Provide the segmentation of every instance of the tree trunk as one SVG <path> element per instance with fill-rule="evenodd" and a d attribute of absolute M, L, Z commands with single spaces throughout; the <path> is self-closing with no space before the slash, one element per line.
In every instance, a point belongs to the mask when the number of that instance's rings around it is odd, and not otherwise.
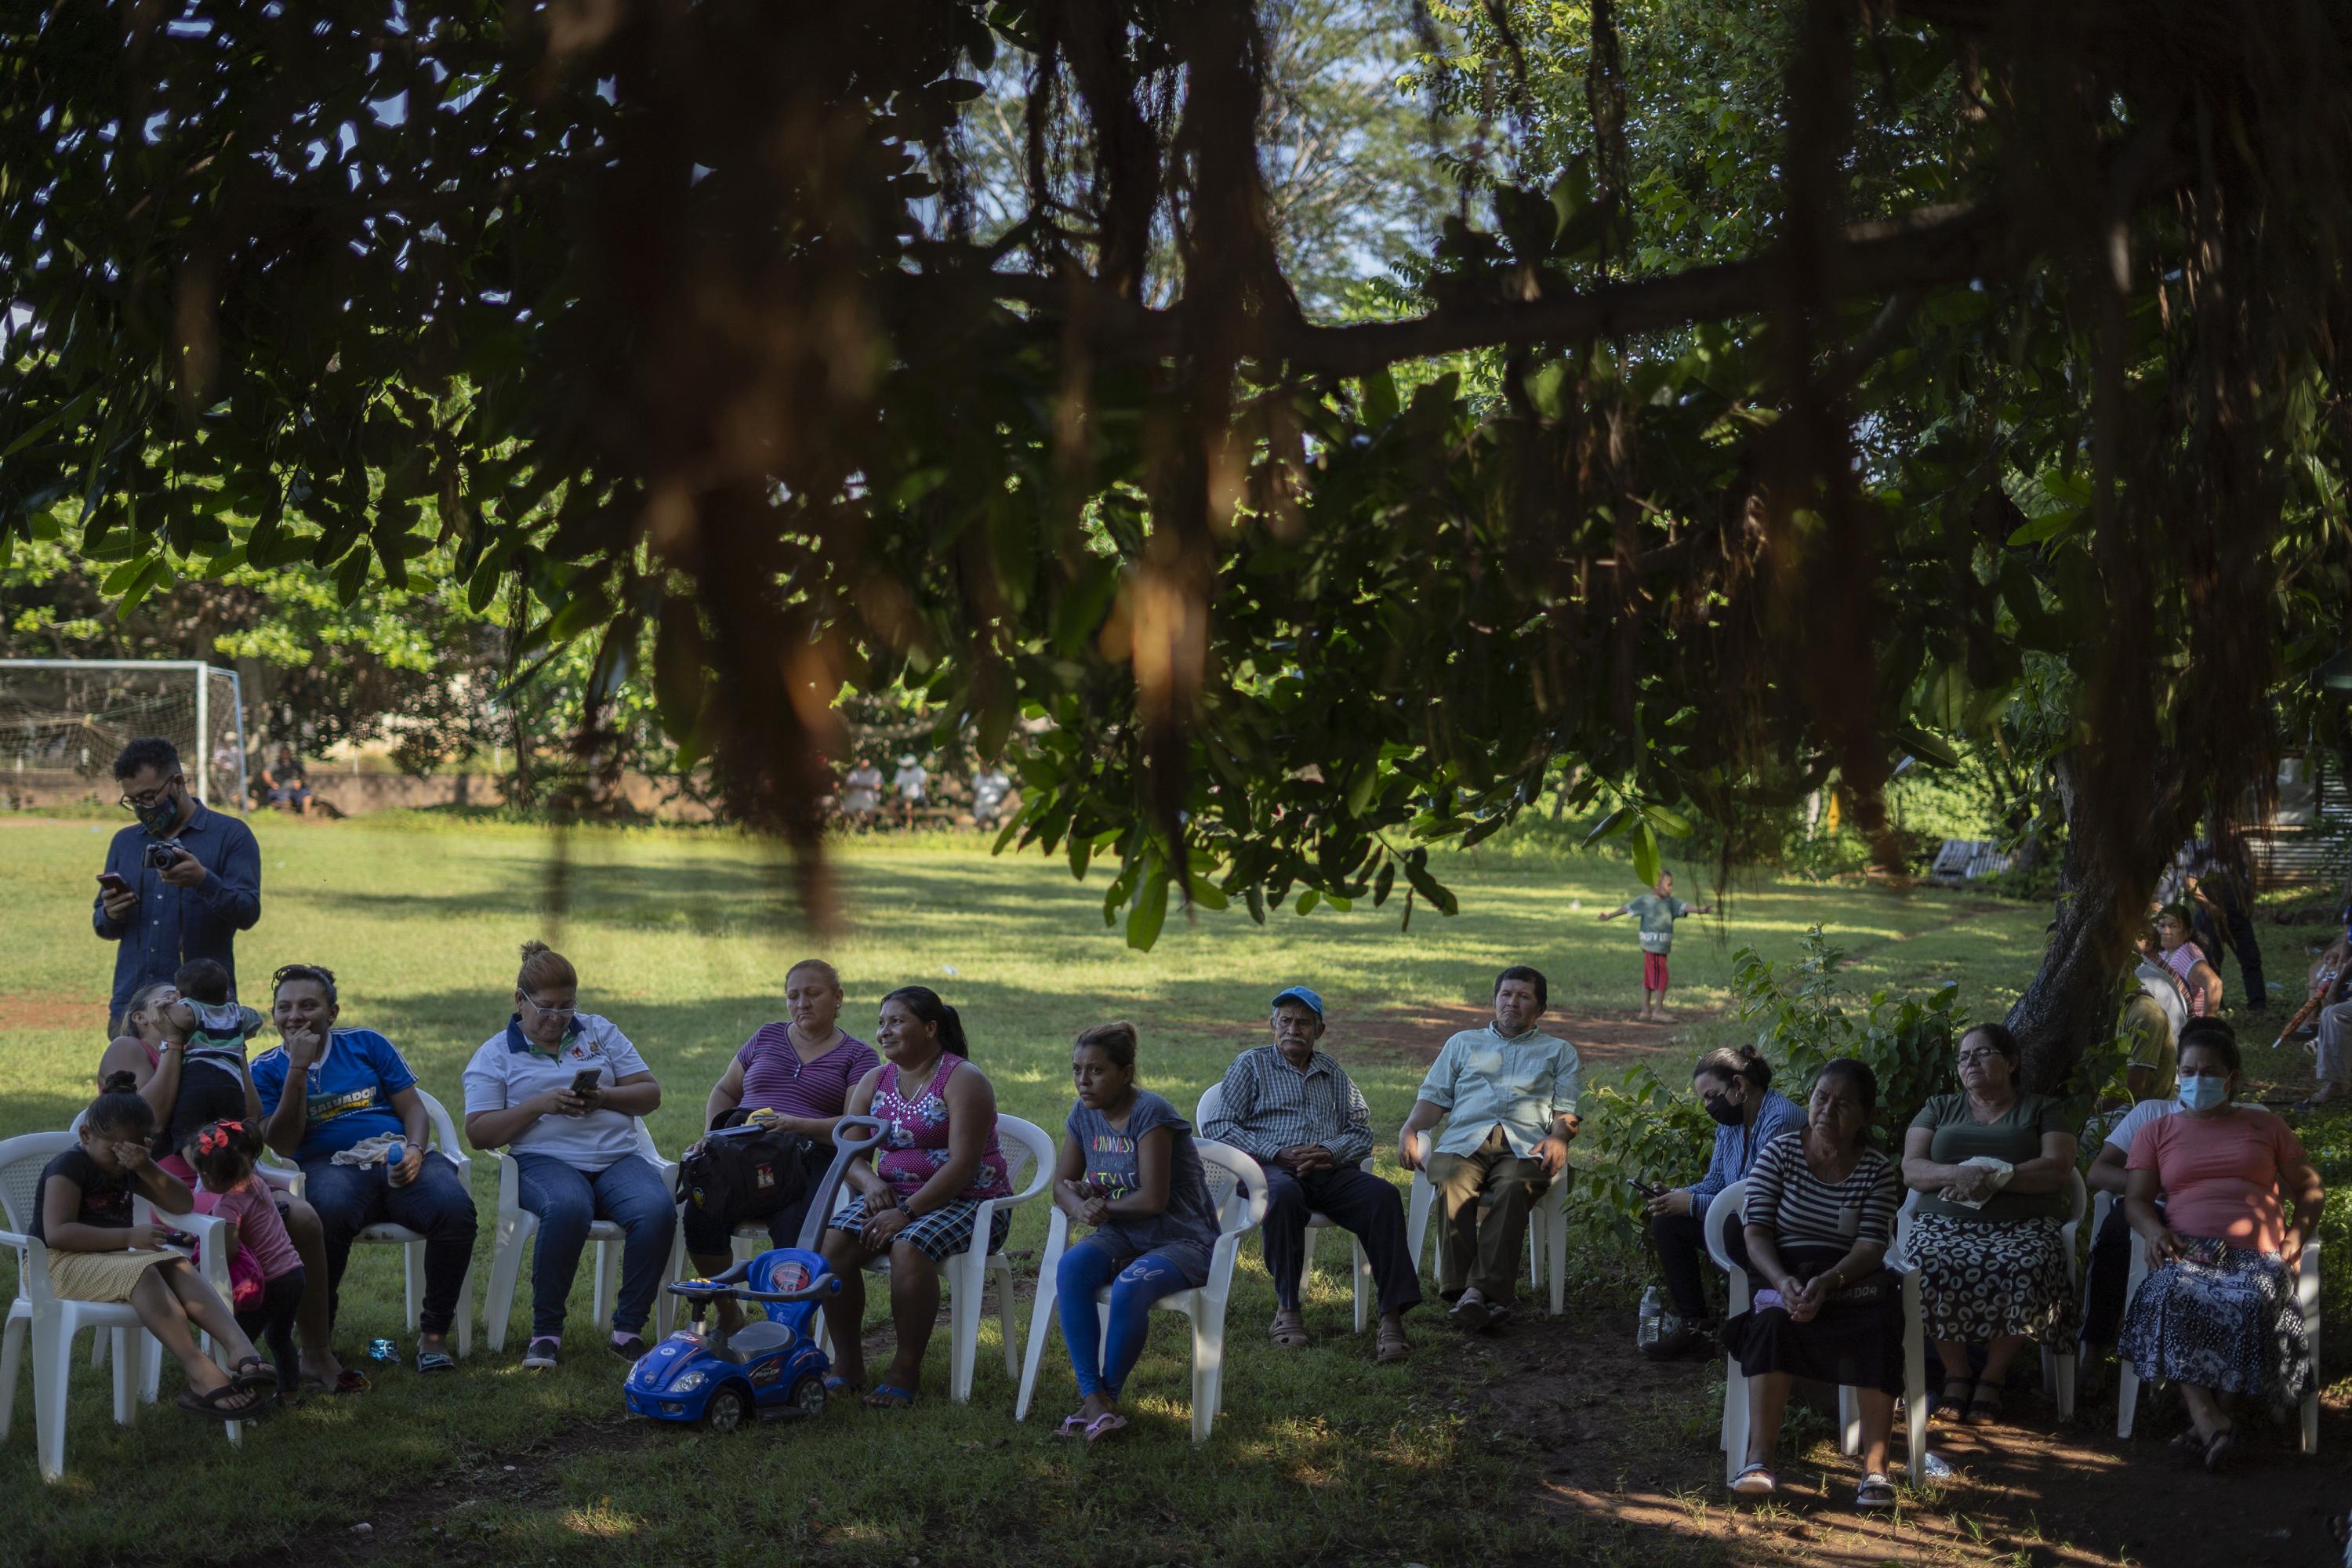
<path fill-rule="evenodd" d="M 2080 1087 L 2070 1080 L 2087 1047 L 2106 1041 L 2115 1032 L 2121 981 L 2132 963 L 2131 934 L 2145 910 L 2155 883 L 2154 868 L 2114 871 L 2115 856 L 2103 867 L 2087 818 L 2102 807 L 2082 798 L 2083 770 L 2074 752 L 2061 755 L 2055 768 L 2058 798 L 2070 828 L 2060 866 L 2060 890 L 2041 969 L 2006 1017 L 2022 1049 L 2025 1089 L 2032 1092 L 2063 1094 Z"/>

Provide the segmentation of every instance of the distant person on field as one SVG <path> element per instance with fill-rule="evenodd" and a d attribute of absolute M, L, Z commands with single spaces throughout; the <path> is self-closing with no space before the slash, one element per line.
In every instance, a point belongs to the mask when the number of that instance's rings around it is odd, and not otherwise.
<path fill-rule="evenodd" d="M 1717 1126 L 1710 1162 L 1701 1180 L 1685 1188 L 1666 1190 L 1649 1199 L 1646 1211 L 1676 1319 L 1646 1352 L 1662 1360 L 1706 1350 L 1709 1321 L 1701 1260 L 1711 1262 L 1704 1237 L 1707 1209 L 1726 1187 L 1747 1179 L 1764 1148 L 1782 1133 L 1801 1132 L 1807 1124 L 1804 1110 L 1769 1088 L 1773 1071 L 1753 1047 L 1717 1048 L 1700 1058 L 1693 1072 L 1694 1089 Z"/>
<path fill-rule="evenodd" d="M 1000 819 L 1004 801 L 1012 789 L 1012 780 L 1000 769 L 991 765 L 975 773 L 972 780 L 974 819 L 977 826 L 995 826 Z"/>
<path fill-rule="evenodd" d="M 1268 1202 L 1262 1230 L 1265 1259 L 1277 1300 L 1269 1335 L 1276 1345 L 1299 1349 L 1310 1342 L 1300 1312 L 1300 1279 L 1307 1255 L 1307 1221 L 1318 1212 L 1362 1243 L 1379 1296 L 1376 1359 L 1394 1363 L 1410 1353 L 1402 1315 L 1422 1301 L 1417 1259 L 1411 1253 L 1402 1204 L 1393 1183 L 1358 1167 L 1374 1146 L 1370 1107 L 1339 1062 L 1318 1046 L 1327 1030 L 1323 1005 L 1317 992 L 1294 985 L 1273 998 L 1270 1042 L 1240 1054 L 1223 1074 L 1218 1114 L 1207 1119 L 1202 1135 L 1248 1152 L 1265 1168 Z"/>
<path fill-rule="evenodd" d="M 2242 973 L 2243 1010 L 2259 1014 L 2267 1008 L 2266 986 L 2261 952 L 2252 919 L 2252 866 L 2242 838 L 2230 835 L 2193 847 L 2192 870 L 2183 877 L 2180 899 L 2190 913 L 2196 939 L 2210 959 L 2227 950 L 2235 955 Z"/>
<path fill-rule="evenodd" d="M 509 1148 L 516 1165 L 519 1205 L 539 1220 L 532 1262 L 532 1321 L 521 1364 L 541 1371 L 557 1364 L 571 1288 L 593 1223 L 608 1220 L 623 1230 L 621 1277 L 612 1315 L 607 1348 L 632 1363 L 648 1349 L 642 1331 L 656 1305 L 677 1229 L 676 1202 L 669 1181 L 640 1151 L 635 1118 L 653 1114 L 661 1101 L 661 1087 L 633 1043 L 609 1019 L 577 1009 L 579 975 L 565 956 L 535 941 L 525 943 L 507 1027 L 479 1047 L 463 1073 L 465 1136 L 477 1149 Z"/>
<path fill-rule="evenodd" d="M 898 769 L 891 781 L 898 800 L 902 826 L 911 827 L 916 813 L 926 804 L 929 774 L 914 753 L 906 753 L 899 758 Z"/>
<path fill-rule="evenodd" d="M 277 750 L 274 761 L 264 770 L 262 782 L 267 789 L 268 804 L 293 811 L 297 815 L 307 816 L 313 796 L 307 784 L 307 774 L 303 765 L 289 747 L 281 744 Z"/>
<path fill-rule="evenodd" d="M 877 816 L 884 780 L 880 771 L 869 762 L 859 762 L 845 777 L 841 805 L 843 815 L 860 826 L 870 826 Z"/>
<path fill-rule="evenodd" d="M 1664 1000 L 1669 983 L 1668 963 L 1675 921 L 1689 915 L 1712 913 L 1712 905 L 1695 906 L 1673 898 L 1673 873 L 1662 870 L 1652 892 L 1637 896 L 1617 909 L 1599 915 L 1602 922 L 1629 914 L 1638 918 L 1640 944 L 1643 954 L 1643 1004 L 1639 1018 L 1643 1021 L 1665 1021 Z"/>
<path fill-rule="evenodd" d="M 1531 1207 L 1566 1167 L 1569 1144 L 1577 1132 L 1580 1061 L 1575 1047 L 1536 1027 L 1548 1005 L 1548 984 L 1539 971 L 1516 964 L 1502 971 L 1495 984 L 1492 1024 L 1451 1036 L 1428 1071 L 1399 1137 L 1399 1163 L 1408 1171 L 1422 1169 L 1421 1137 L 1442 1121 L 1446 1123 L 1425 1163 L 1442 1214 L 1438 1254 L 1441 1295 L 1454 1302 L 1448 1320 L 1466 1331 L 1480 1331 L 1509 1314 Z M 1495 1200 L 1482 1223 L 1479 1201 L 1489 1194 Z"/>
<path fill-rule="evenodd" d="M 1092 1026 L 1077 1034 L 1071 1055 L 1076 1101 L 1067 1116 L 1053 1186 L 1054 1202 L 1072 1221 L 1093 1228 L 1063 1253 L 1056 1274 L 1057 1312 L 1082 1400 L 1078 1410 L 1063 1420 L 1058 1433 L 1095 1442 L 1128 1424 L 1118 1410 L 1119 1394 L 1147 1341 L 1151 1305 L 1172 1293 L 1205 1285 L 1220 1232 L 1218 1214 L 1189 1122 L 1164 1098 L 1139 1088 L 1136 1070 L 1137 1036 L 1133 1025 L 1121 1022 Z M 1109 1290 L 1108 1324 L 1097 1315 L 1097 1291 Z"/>
<path fill-rule="evenodd" d="M 235 988 L 235 936 L 257 924 L 260 912 L 258 843 L 243 821 L 205 807 L 188 789 L 175 747 L 165 738 L 131 741 L 115 761 L 113 773 L 121 789 L 121 804 L 139 819 L 115 834 L 110 845 L 92 913 L 97 936 L 119 944 L 110 1012 L 110 1034 L 121 1035 L 132 994 L 145 985 L 170 981 L 183 963 L 200 957 L 219 963 Z"/>
<path fill-rule="evenodd" d="M 2165 906 L 2156 916 L 2155 926 L 2162 961 L 2184 986 L 2191 1017 L 2219 1016 L 2223 998 L 2223 980 L 2202 949 L 2191 938 L 2192 928 L 2189 913 L 2182 904 L 2175 903 Z"/>

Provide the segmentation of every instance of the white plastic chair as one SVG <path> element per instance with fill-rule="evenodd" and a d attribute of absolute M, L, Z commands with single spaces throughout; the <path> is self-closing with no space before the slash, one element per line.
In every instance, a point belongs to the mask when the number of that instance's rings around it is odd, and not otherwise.
<path fill-rule="evenodd" d="M 403 1247 L 405 1266 L 405 1328 L 413 1334 L 420 1329 L 425 1275 L 425 1238 L 407 1227 L 388 1221 L 366 1226 L 354 1240 L 358 1244 L 395 1245 Z M 463 1152 L 455 1123 L 440 1101 L 418 1085 L 415 1088 L 426 1112 L 433 1139 L 456 1166 L 460 1181 L 470 1195 L 471 1158 Z M 459 1358 L 470 1356 L 472 1342 L 474 1264 L 470 1260 L 459 1286 L 453 1331 Z M 266 1163 L 259 1167 L 276 1185 L 273 1173 L 291 1171 L 294 1180 L 286 1186 L 293 1195 L 303 1196 L 299 1172 L 281 1163 Z"/>
<path fill-rule="evenodd" d="M 950 1398 L 957 1404 L 969 1402 L 976 1371 L 979 1325 L 984 1304 L 983 1289 L 991 1280 L 997 1286 L 1001 1331 L 1007 1377 L 1018 1374 L 1018 1335 L 1011 1260 L 1001 1251 L 988 1250 L 993 1215 L 1027 1202 L 1043 1192 L 1052 1180 L 1058 1149 L 1043 1129 L 1023 1119 L 1001 1113 L 997 1119 L 998 1140 L 1013 1193 L 1010 1197 L 982 1200 L 975 1215 L 972 1239 L 968 1248 L 940 1264 L 940 1278 L 950 1297 Z M 733 1232 L 739 1256 L 745 1241 L 757 1242 L 755 1252 L 771 1245 L 764 1225 L 746 1225 Z M 836 1191 L 832 1209 L 837 1213 L 855 1198 L 846 1181 Z M 866 1271 L 887 1278 L 890 1265 L 886 1255 L 866 1265 Z"/>
<path fill-rule="evenodd" d="M 2075 1407 L 2078 1343 L 2071 1339 L 2060 1345 L 2040 1344 L 2044 1391 L 2053 1396 L 2061 1421 L 2071 1420 Z M 2077 1254 L 2077 1242 L 2088 1203 L 2086 1184 L 2079 1172 L 2069 1173 L 2069 1217 L 2061 1226 L 2061 1244 L 2069 1274 L 2069 1289 L 2077 1301 L 2082 1298 L 2081 1266 Z M 1897 1240 L 1890 1258 L 1900 1257 L 1906 1268 L 1917 1267 L 1910 1250 L 1911 1224 L 1921 1194 L 1915 1190 L 1907 1194 L 1897 1216 Z"/>
<path fill-rule="evenodd" d="M 1553 1178 L 1543 1194 L 1531 1206 L 1528 1218 L 1529 1284 L 1531 1292 L 1540 1291 L 1549 1279 L 1549 1310 L 1555 1317 L 1564 1312 L 1567 1220 L 1563 1200 L 1575 1172 L 1570 1166 Z M 1416 1133 L 1417 1165 L 1410 1197 L 1407 1223 L 1410 1253 L 1419 1267 L 1434 1204 L 1435 1191 L 1425 1172 L 1434 1144 L 1430 1132 Z M 1491 1194 L 1480 1197 L 1481 1210 L 1492 1208 Z"/>
<path fill-rule="evenodd" d="M 0 1244 L 15 1249 L 18 1271 L 17 1290 L 0 1337 L 0 1440 L 5 1440 L 11 1425 L 20 1369 L 29 1339 L 34 1363 L 34 1406 L 37 1460 L 44 1481 L 55 1481 L 62 1475 L 73 1339 L 85 1328 L 114 1336 L 113 1416 L 119 1425 L 131 1425 L 138 1402 L 154 1400 L 160 1374 L 161 1345 L 145 1332 L 134 1310 L 126 1303 L 102 1304 L 58 1299 L 51 1290 L 46 1246 L 28 1234 L 42 1170 L 53 1157 L 79 1142 L 73 1132 L 29 1133 L 0 1141 L 0 1207 L 10 1228 L 0 1232 Z"/>
<path fill-rule="evenodd" d="M 499 1175 L 498 1203 L 490 1273 L 484 1302 L 484 1325 L 489 1351 L 503 1352 L 522 1261 L 539 1230 L 539 1215 L 520 1205 L 520 1165 L 507 1151 L 495 1152 Z M 626 1238 L 623 1227 L 613 1220 L 593 1219 L 587 1233 L 593 1244 L 592 1326 L 600 1330 L 609 1323 L 617 1298 L 620 1249 Z M 675 1200 L 678 1165 L 663 1158 L 642 1116 L 634 1119 L 638 1155 L 654 1164 Z M 677 1298 L 665 1289 L 656 1292 L 656 1336 L 668 1334 Z M 681 1278 L 681 1247 L 675 1237 L 663 1283 Z"/>
<path fill-rule="evenodd" d="M 2320 1240 L 2315 1235 L 2305 1243 L 2297 1279 L 2297 1298 L 2305 1323 L 2315 1369 L 2321 1363 L 2321 1307 Z M 2117 1432 L 2118 1438 L 2129 1438 L 2133 1431 L 2141 1381 L 2130 1358 L 2119 1356 Z M 2315 1376 L 2313 1387 L 2300 1405 L 2301 1448 L 2305 1455 L 2316 1454 L 2318 1443 L 2319 1387 L 2323 1380 Z M 2130 1238 L 2130 1265 L 2126 1286 L 2126 1303 L 2137 1294 L 2148 1271 L 2146 1242 L 2135 1230 Z M 2100 1225 L 2115 1200 L 2112 1194 L 2101 1193 L 2096 1208 Z"/>
<path fill-rule="evenodd" d="M 1262 1224 L 1266 1203 L 1264 1171 L 1251 1156 L 1215 1141 L 1195 1139 L 1205 1178 L 1219 1214 L 1221 1235 L 1213 1249 L 1207 1280 L 1200 1287 L 1174 1292 L 1155 1301 L 1155 1309 L 1184 1313 L 1192 1322 L 1193 1342 L 1192 1434 L 1196 1445 L 1207 1442 L 1222 1394 L 1225 1319 L 1235 1258 L 1242 1235 Z M 1057 1308 L 1056 1280 L 1059 1262 L 1068 1245 L 1069 1217 L 1055 1205 L 1052 1213 L 1016 1402 L 1015 1420 L 1024 1420 L 1031 1406 L 1045 1341 Z M 1109 1289 L 1097 1291 L 1097 1312 L 1107 1328 Z"/>
<path fill-rule="evenodd" d="M 1901 1279 L 1904 1320 L 1905 1402 L 1907 1474 L 1915 1485 L 1923 1480 L 1927 1444 L 1927 1408 L 1919 1279 L 1916 1269 L 1889 1256 L 1888 1265 Z M 1752 1301 L 1751 1282 L 1730 1251 L 1729 1232 L 1744 1224 L 1745 1180 L 1729 1184 L 1710 1202 L 1703 1226 L 1707 1251 L 1729 1279 L 1729 1316 L 1748 1311 Z M 1726 1389 L 1720 1436 L 1727 1486 L 1746 1466 L 1749 1415 L 1748 1378 L 1727 1350 L 1725 1353 Z M 1849 1456 L 1858 1453 L 1862 1443 L 1859 1402 L 1851 1388 L 1839 1388 L 1841 1450 Z"/>
<path fill-rule="evenodd" d="M 1366 1328 L 1372 1292 L 1370 1263 L 1360 1237 L 1347 1232 L 1351 1241 L 1355 1331 L 1360 1333 Z M 1303 1301 L 1307 1275 L 1312 1271 L 1318 1232 L 1340 1228 L 1336 1221 L 1319 1211 L 1310 1211 L 1301 1261 L 1297 1292 Z M 1199 1099 L 1194 1121 L 1195 1135 L 1222 1111 L 1222 1083 L 1212 1084 Z M 1374 1165 L 1369 1155 L 1359 1163 L 1358 1169 L 1369 1173 Z"/>

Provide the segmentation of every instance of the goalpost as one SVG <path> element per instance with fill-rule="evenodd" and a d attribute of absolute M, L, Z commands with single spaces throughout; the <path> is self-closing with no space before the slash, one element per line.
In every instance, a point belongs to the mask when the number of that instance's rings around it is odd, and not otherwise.
<path fill-rule="evenodd" d="M 208 806 L 243 814 L 247 808 L 247 742 L 236 671 L 201 661 L 61 659 L 0 659 L 0 794 L 19 807 L 86 800 L 114 800 L 113 759 L 134 738 L 162 735 L 176 746 L 192 789 Z"/>

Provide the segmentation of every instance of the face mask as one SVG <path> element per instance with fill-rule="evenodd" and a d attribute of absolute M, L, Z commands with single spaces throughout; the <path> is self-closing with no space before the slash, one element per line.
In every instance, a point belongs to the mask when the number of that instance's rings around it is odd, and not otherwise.
<path fill-rule="evenodd" d="M 1742 1125 L 1745 1120 L 1745 1105 L 1733 1103 L 1724 1097 L 1718 1097 L 1706 1101 L 1706 1108 L 1714 1120 L 1726 1126 Z"/>
<path fill-rule="evenodd" d="M 2227 1078 L 2214 1076 L 2182 1077 L 2179 1080 L 2179 1098 L 2184 1108 L 2192 1110 L 2206 1110 L 2221 1107 L 2228 1098 Z"/>
<path fill-rule="evenodd" d="M 167 791 L 152 804 L 137 808 L 137 819 L 152 836 L 161 837 L 168 832 L 174 824 L 179 813 L 179 801 Z"/>

